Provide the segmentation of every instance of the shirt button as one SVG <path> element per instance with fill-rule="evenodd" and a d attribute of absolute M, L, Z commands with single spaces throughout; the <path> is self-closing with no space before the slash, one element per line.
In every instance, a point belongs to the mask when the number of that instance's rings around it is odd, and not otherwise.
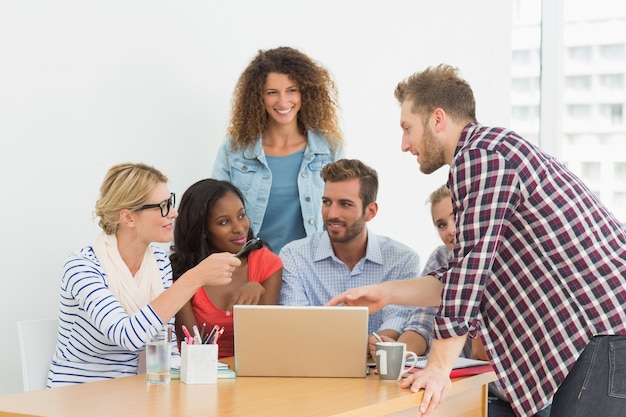
<path fill-rule="evenodd" d="M 306 178 L 307 176 L 306 172 L 303 172 L 302 175 L 303 178 Z"/>
<path fill-rule="evenodd" d="M 308 202 L 312 201 L 310 200 L 312 199 L 308 196 L 304 199 Z"/>
<path fill-rule="evenodd" d="M 242 171 L 247 172 L 248 171 L 248 167 L 244 165 L 242 168 Z"/>
<path fill-rule="evenodd" d="M 312 217 L 309 221 L 309 224 L 314 225 L 315 221 Z"/>

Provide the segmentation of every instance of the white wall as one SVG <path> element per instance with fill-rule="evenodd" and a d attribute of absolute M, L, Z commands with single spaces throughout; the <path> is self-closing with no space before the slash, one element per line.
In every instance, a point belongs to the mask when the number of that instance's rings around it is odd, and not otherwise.
<path fill-rule="evenodd" d="M 330 68 L 338 84 L 348 156 L 362 159 L 380 172 L 379 215 L 370 224 L 374 231 L 392 236 L 414 247 L 424 260 L 439 242 L 424 203 L 429 193 L 447 178 L 443 169 L 429 176 L 421 174 L 413 157 L 400 152 L 399 110 L 392 93 L 398 81 L 427 66 L 444 62 L 460 67 L 476 91 L 479 119 L 486 124 L 508 124 L 509 110 L 511 2 L 496 0 L 422 2 L 411 0 L 345 2 L 326 0 L 296 4 L 277 0 L 212 2 L 206 1 L 121 0 L 86 2 L 79 0 L 1 0 L 0 7 L 0 174 L 2 198 L 0 212 L 4 230 L 0 253 L 2 262 L 0 304 L 3 361 L 0 366 L 0 394 L 22 389 L 16 335 L 17 320 L 56 316 L 61 268 L 67 253 L 91 242 L 97 231 L 91 214 L 105 171 L 116 162 L 141 161 L 155 165 L 170 177 L 172 190 L 180 195 L 192 182 L 210 175 L 214 155 L 227 127 L 231 92 L 239 74 L 258 50 L 284 45 L 297 47 Z"/>

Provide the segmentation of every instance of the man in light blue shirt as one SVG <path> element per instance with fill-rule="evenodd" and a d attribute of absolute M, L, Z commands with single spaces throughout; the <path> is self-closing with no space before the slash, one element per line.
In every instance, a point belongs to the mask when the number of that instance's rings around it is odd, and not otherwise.
<path fill-rule="evenodd" d="M 322 217 L 327 230 L 287 244 L 279 253 L 284 265 L 280 305 L 321 306 L 337 295 L 350 288 L 387 281 L 417 277 L 421 273 L 419 256 L 409 247 L 390 238 L 367 232 L 366 223 L 376 216 L 378 208 L 376 201 L 378 186 L 378 177 L 376 171 L 357 160 L 342 159 L 323 167 L 322 174 L 325 184 L 322 199 Z M 390 305 L 370 316 L 368 330 L 395 339 L 400 335 L 412 310 L 404 306 Z M 429 341 L 433 336 L 426 334 L 421 337 Z"/>

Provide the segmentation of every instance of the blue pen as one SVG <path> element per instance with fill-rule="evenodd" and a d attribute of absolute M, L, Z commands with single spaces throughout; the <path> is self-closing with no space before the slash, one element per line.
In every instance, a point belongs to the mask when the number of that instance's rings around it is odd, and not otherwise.
<path fill-rule="evenodd" d="M 219 338 L 224 332 L 224 327 L 219 327 L 221 328 L 217 331 L 215 333 L 212 339 L 209 340 L 209 344 L 216 344 Z"/>
<path fill-rule="evenodd" d="M 215 333 L 219 330 L 219 326 L 215 325 L 214 326 L 213 328 L 207 337 L 203 340 L 203 343 L 208 344 L 210 344 Z"/>

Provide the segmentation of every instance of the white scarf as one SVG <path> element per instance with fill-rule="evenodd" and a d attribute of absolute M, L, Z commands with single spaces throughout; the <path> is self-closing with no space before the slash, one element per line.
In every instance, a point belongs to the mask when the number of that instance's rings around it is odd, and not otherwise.
<path fill-rule="evenodd" d="M 164 291 L 163 284 L 154 254 L 151 248 L 147 247 L 140 267 L 134 277 L 121 257 L 117 245 L 117 240 L 115 234 L 109 235 L 103 232 L 98 237 L 93 248 L 96 256 L 102 266 L 107 277 L 109 290 L 119 301 L 128 314 L 133 314 L 148 304 Z"/>

